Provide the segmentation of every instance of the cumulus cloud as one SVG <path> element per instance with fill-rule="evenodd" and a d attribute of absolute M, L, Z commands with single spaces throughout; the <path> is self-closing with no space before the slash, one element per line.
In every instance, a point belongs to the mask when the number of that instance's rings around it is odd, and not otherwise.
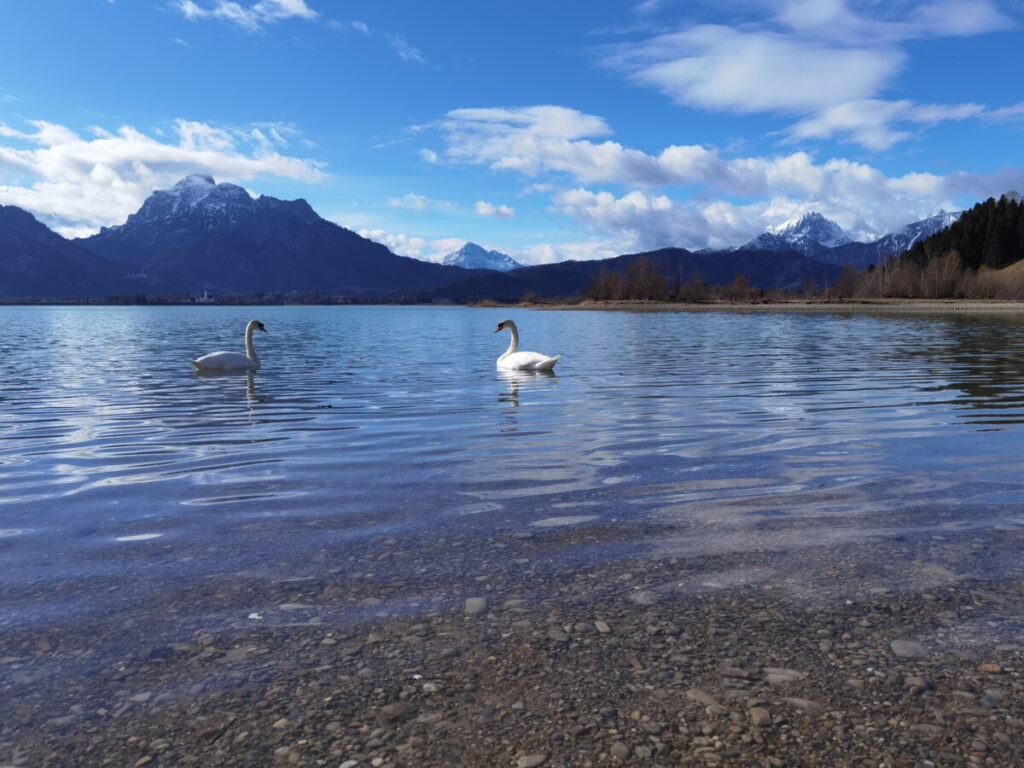
<path fill-rule="evenodd" d="M 909 123 L 919 128 L 946 120 L 964 119 L 966 105 L 921 105 L 906 101 L 887 102 L 881 98 L 907 64 L 906 42 L 926 37 L 975 35 L 1013 27 L 1015 23 L 988 0 L 938 0 L 873 8 L 871 17 L 857 12 L 844 0 L 791 0 L 773 5 L 775 16 L 733 26 L 710 24 L 693 25 L 606 50 L 602 63 L 627 75 L 631 80 L 657 89 L 681 105 L 703 110 L 742 114 L 773 113 L 800 117 L 789 137 L 804 140 L 838 137 L 872 149 L 885 149 L 915 133 L 900 126 Z M 856 109 L 869 105 L 869 114 L 859 119 Z"/>
<path fill-rule="evenodd" d="M 836 158 L 820 161 L 803 150 L 769 156 L 729 157 L 716 148 L 697 145 L 672 145 L 653 155 L 611 141 L 593 142 L 590 136 L 611 131 L 603 119 L 562 107 L 542 107 L 454 110 L 436 124 L 446 144 L 442 154 L 447 162 L 473 164 L 534 178 L 547 175 L 569 180 L 576 188 L 558 190 L 561 185 L 537 180 L 528 189 L 553 193 L 551 210 L 576 220 L 594 232 L 600 241 L 635 250 L 671 246 L 694 248 L 735 246 L 790 218 L 812 210 L 822 212 L 862 239 L 870 239 L 935 213 L 940 208 L 953 209 L 958 195 L 988 196 L 1023 186 L 1024 171 L 1012 168 L 989 175 L 912 173 L 891 177 L 869 164 Z M 921 105 L 905 102 L 898 105 L 909 120 L 923 125 L 941 119 L 963 119 L 979 115 L 980 105 Z M 881 132 L 871 141 L 885 142 L 884 115 L 877 122 L 842 122 L 837 114 L 832 124 L 807 124 L 802 131 L 875 130 Z M 693 200 L 681 201 L 652 189 L 685 186 Z M 591 188 L 595 183 L 627 187 L 625 192 Z M 728 201 L 742 197 L 743 204 Z"/>
<path fill-rule="evenodd" d="M 521 264 L 528 265 L 553 263 L 569 260 L 589 260 L 610 258 L 620 255 L 630 249 L 627 244 L 618 242 L 605 238 L 591 238 L 581 241 L 546 243 L 531 245 L 519 250 L 511 250 L 507 253 Z"/>
<path fill-rule="evenodd" d="M 359 235 L 384 245 L 397 254 L 427 261 L 440 263 L 444 256 L 459 249 L 469 241 L 458 238 L 443 238 L 429 239 L 417 236 L 412 236 L 402 233 L 392 233 L 382 229 L 371 229 L 365 228 L 358 231 Z"/>
<path fill-rule="evenodd" d="M 154 189 L 166 188 L 189 173 L 206 173 L 222 180 L 245 181 L 266 175 L 319 183 L 327 178 L 319 162 L 281 154 L 281 130 L 290 130 L 285 125 L 276 130 L 216 127 L 203 122 L 180 119 L 173 124 L 176 140 L 162 141 L 125 125 L 113 133 L 101 127 L 90 128 L 94 138 L 84 138 L 65 126 L 38 120 L 28 122 L 32 130 L 22 131 L 0 122 L 0 204 L 16 205 L 29 211 L 62 234 L 75 237 L 92 233 L 104 226 L 122 223 Z"/>
<path fill-rule="evenodd" d="M 511 218 L 515 216 L 515 210 L 507 205 L 495 205 L 482 200 L 475 203 L 475 211 L 478 215 L 493 218 Z"/>
<path fill-rule="evenodd" d="M 319 14 L 305 4 L 305 0 L 263 0 L 247 5 L 231 0 L 215 0 L 212 6 L 201 5 L 194 0 L 177 0 L 175 6 L 188 20 L 211 19 L 218 19 L 235 25 L 249 32 L 260 32 L 267 25 L 291 18 L 300 18 L 313 21 Z"/>

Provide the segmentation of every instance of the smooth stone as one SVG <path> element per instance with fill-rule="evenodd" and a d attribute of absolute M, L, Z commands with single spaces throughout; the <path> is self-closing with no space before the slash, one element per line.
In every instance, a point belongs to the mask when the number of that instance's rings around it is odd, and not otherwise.
<path fill-rule="evenodd" d="M 771 724 L 771 717 L 769 711 L 762 707 L 753 707 L 749 709 L 748 714 L 752 725 L 759 727 L 767 726 Z"/>
<path fill-rule="evenodd" d="M 570 636 L 561 630 L 557 629 L 550 629 L 548 632 L 548 637 L 556 642 L 565 643 L 570 641 Z"/>
<path fill-rule="evenodd" d="M 380 715 L 380 719 L 384 722 L 392 722 L 404 718 L 410 714 L 410 708 L 407 704 L 398 702 L 382 706 L 379 711 Z"/>
<path fill-rule="evenodd" d="M 691 688 L 686 692 L 686 696 L 691 699 L 706 706 L 710 706 L 718 704 L 717 699 L 711 694 L 699 688 Z"/>
<path fill-rule="evenodd" d="M 923 659 L 927 657 L 927 653 L 921 643 L 915 641 L 899 640 L 893 640 L 890 644 L 891 649 L 896 656 L 900 658 L 911 659 Z"/>
<path fill-rule="evenodd" d="M 642 606 L 648 606 L 653 605 L 658 602 L 659 596 L 654 592 L 647 590 L 643 590 L 631 594 L 630 599 L 635 603 Z"/>
<path fill-rule="evenodd" d="M 625 744 L 621 742 L 616 742 L 611 747 L 609 751 L 612 756 L 619 759 L 625 759 L 629 757 L 630 753 L 629 747 Z"/>
<path fill-rule="evenodd" d="M 519 758 L 516 764 L 517 768 L 536 768 L 544 764 L 547 760 L 547 754 L 535 754 L 524 756 Z"/>
<path fill-rule="evenodd" d="M 610 626 L 605 622 L 601 620 L 598 620 L 593 623 L 595 627 L 599 633 L 606 634 L 611 632 Z"/>
<path fill-rule="evenodd" d="M 484 612 L 487 608 L 487 599 L 483 597 L 472 597 L 466 599 L 464 603 L 464 613 L 467 615 L 477 615 Z"/>
<path fill-rule="evenodd" d="M 793 682 L 807 676 L 802 672 L 796 669 L 772 667 L 765 667 L 766 680 L 770 683 L 777 684 Z"/>
<path fill-rule="evenodd" d="M 817 702 L 808 699 L 796 697 L 785 697 L 784 700 L 785 701 L 803 713 L 810 715 L 821 715 L 824 711 L 824 707 Z"/>

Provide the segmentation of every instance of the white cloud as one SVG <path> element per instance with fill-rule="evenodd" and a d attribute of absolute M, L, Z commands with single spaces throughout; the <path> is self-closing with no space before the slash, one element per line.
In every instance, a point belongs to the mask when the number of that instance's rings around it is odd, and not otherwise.
<path fill-rule="evenodd" d="M 215 0 L 212 7 L 201 5 L 194 0 L 177 0 L 175 6 L 188 20 L 216 19 L 231 23 L 249 32 L 259 32 L 267 25 L 291 18 L 299 18 L 311 20 L 317 19 L 318 13 L 306 5 L 305 0 L 263 0 L 247 5 L 231 0 Z"/>
<path fill-rule="evenodd" d="M 523 249 L 508 251 L 509 255 L 522 264 L 526 265 L 554 263 L 567 260 L 589 260 L 611 258 L 622 254 L 629 250 L 626 246 L 607 239 L 593 238 L 584 241 L 545 243 L 528 246 Z"/>
<path fill-rule="evenodd" d="M 475 211 L 478 215 L 493 218 L 511 218 L 515 216 L 515 210 L 507 205 L 494 205 L 488 202 L 480 200 L 475 203 Z"/>
<path fill-rule="evenodd" d="M 402 60 L 423 64 L 427 63 L 420 49 L 413 45 L 402 35 L 387 31 L 376 30 L 364 22 L 360 21 L 343 22 L 333 19 L 325 22 L 327 26 L 342 32 L 354 30 L 367 37 L 377 37 L 384 40 Z"/>
<path fill-rule="evenodd" d="M 975 35 L 1015 27 L 1015 23 L 988 0 L 941 0 L 912 4 L 873 5 L 870 16 L 855 12 L 845 0 L 790 0 L 772 5 L 774 17 L 732 26 L 712 24 L 694 25 L 617 47 L 603 57 L 605 65 L 624 72 L 636 82 L 656 88 L 681 105 L 697 109 L 742 114 L 769 113 L 797 116 L 800 120 L 789 133 L 791 139 L 843 138 L 874 150 L 886 148 L 915 134 L 922 127 L 946 120 L 964 119 L 964 109 L 978 105 L 921 105 L 908 101 L 885 101 L 882 96 L 906 66 L 906 41 L 928 37 Z M 867 104 L 870 113 L 861 117 L 856 111 Z"/>
<path fill-rule="evenodd" d="M 986 115 L 986 108 L 979 104 L 939 105 L 918 104 L 908 101 L 886 101 L 866 99 L 846 102 L 829 108 L 812 117 L 798 122 L 789 129 L 790 140 L 827 139 L 837 136 L 846 137 L 869 149 L 883 150 L 910 136 L 910 131 L 895 129 L 896 124 L 932 125 L 944 121 L 959 121 Z"/>
<path fill-rule="evenodd" d="M 590 142 L 588 131 L 604 134 L 610 130 L 603 119 L 562 107 L 543 107 L 455 110 L 436 124 L 446 144 L 443 155 L 446 160 L 515 172 L 530 178 L 556 175 L 582 186 L 555 194 L 553 210 L 575 219 L 596 232 L 635 247 L 685 246 L 694 247 L 737 245 L 796 214 L 815 209 L 865 238 L 891 231 L 943 208 L 954 208 L 958 195 L 997 194 L 1023 185 L 1017 180 L 1024 172 L 1013 168 L 990 175 L 911 173 L 891 178 L 872 165 L 836 157 L 821 161 L 803 150 L 771 156 L 727 157 L 716 149 L 697 145 L 672 145 L 653 155 L 612 142 Z M 863 141 L 885 142 L 886 109 L 898 109 L 905 120 L 918 125 L 945 119 L 964 119 L 984 114 L 980 105 L 926 105 L 884 102 L 866 105 L 858 123 L 837 112 L 832 122 L 806 123 L 801 131 L 859 131 Z M 668 186 L 687 186 L 699 202 L 690 204 L 640 190 Z M 595 183 L 642 188 L 622 194 L 588 189 Z M 869 118 L 874 108 L 884 113 L 874 123 Z M 741 206 L 721 198 L 746 198 Z M 559 188 L 541 179 L 547 192 Z"/>
<path fill-rule="evenodd" d="M 387 204 L 391 207 L 400 208 L 417 211 L 440 211 L 453 212 L 458 210 L 458 205 L 452 201 L 434 199 L 420 194 L 412 193 L 408 193 L 399 198 L 390 198 Z"/>
<path fill-rule="evenodd" d="M 16 205 L 28 210 L 62 234 L 82 235 L 97 231 L 99 227 L 122 223 L 154 189 L 166 188 L 189 173 L 207 173 L 221 180 L 244 181 L 264 176 L 282 177 L 317 183 L 327 178 L 319 162 L 280 154 L 265 140 L 256 139 L 251 128 L 227 129 L 200 122 L 178 119 L 174 126 L 176 141 L 161 141 L 125 125 L 113 133 L 97 126 L 92 129 L 95 139 L 82 138 L 67 127 L 43 121 L 31 121 L 32 131 L 20 131 L 0 122 L 0 204 Z"/>
<path fill-rule="evenodd" d="M 891 48 L 839 47 L 767 31 L 745 31 L 717 25 L 701 25 L 684 31 L 660 36 L 628 49 L 616 62 L 628 68 L 636 81 L 653 86 L 681 104 L 698 108 L 743 113 L 755 113 L 767 111 L 803 112 L 825 108 L 847 100 L 867 98 L 878 92 L 902 66 L 906 56 Z"/>
<path fill-rule="evenodd" d="M 393 48 L 400 58 L 405 61 L 412 61 L 418 63 L 427 63 L 419 49 L 409 43 L 403 36 L 385 32 L 384 36 L 389 45 Z"/>
<path fill-rule="evenodd" d="M 382 229 L 359 229 L 358 234 L 363 237 L 373 240 L 386 246 L 396 254 L 439 263 L 444 256 L 460 248 L 466 244 L 467 240 L 458 238 L 446 238 L 428 239 L 416 236 L 410 236 L 403 233 L 391 233 Z"/>

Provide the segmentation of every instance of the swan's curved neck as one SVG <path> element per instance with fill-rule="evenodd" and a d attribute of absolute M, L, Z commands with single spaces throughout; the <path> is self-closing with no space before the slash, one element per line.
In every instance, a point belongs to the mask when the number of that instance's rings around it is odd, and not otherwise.
<path fill-rule="evenodd" d="M 246 356 L 252 360 L 257 361 L 258 357 L 255 351 L 253 343 L 253 338 L 254 326 L 250 323 L 246 329 L 245 338 Z"/>
<path fill-rule="evenodd" d="M 504 358 L 516 352 L 518 348 L 519 340 L 517 329 L 514 324 L 509 323 L 506 327 L 507 327 L 511 334 L 511 339 L 509 347 L 500 359 Z"/>

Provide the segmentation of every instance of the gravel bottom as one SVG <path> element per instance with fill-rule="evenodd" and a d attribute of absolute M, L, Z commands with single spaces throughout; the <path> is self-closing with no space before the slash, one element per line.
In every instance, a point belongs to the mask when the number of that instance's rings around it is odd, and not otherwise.
<path fill-rule="evenodd" d="M 5 632 L 0 645 L 0 766 L 329 766 L 333 768 L 408 766 L 901 766 L 1024 766 L 1024 646 L 1020 645 L 1024 582 L 1017 568 L 997 579 L 957 576 L 969 559 L 1005 562 L 1021 550 L 1021 533 L 946 542 L 886 540 L 806 552 L 798 571 L 723 585 L 719 575 L 779 566 L 768 553 L 698 557 L 637 553 L 599 564 L 555 565 L 544 557 L 556 537 L 587 536 L 577 528 L 513 536 L 448 579 L 430 575 L 430 560 L 447 551 L 442 532 L 432 551 L 397 551 L 392 539 L 374 540 L 358 555 L 321 549 L 305 562 L 270 565 L 258 573 L 220 574 L 126 601 L 116 614 Z M 901 581 L 899 591 L 886 583 L 886 573 Z"/>

